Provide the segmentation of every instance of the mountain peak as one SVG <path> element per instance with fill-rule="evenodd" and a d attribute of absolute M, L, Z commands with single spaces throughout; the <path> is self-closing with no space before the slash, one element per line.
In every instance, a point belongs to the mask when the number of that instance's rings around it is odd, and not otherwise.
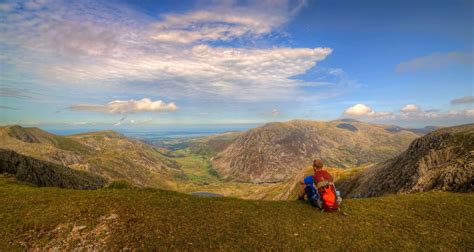
<path fill-rule="evenodd" d="M 36 127 L 25 127 L 18 125 L 7 125 L 9 126 L 2 127 L 0 130 L 7 134 L 8 136 L 24 142 L 31 143 L 39 143 L 46 139 L 50 138 L 53 135 Z"/>
<path fill-rule="evenodd" d="M 242 181 L 253 182 L 270 182 L 287 180 L 296 171 L 300 170 L 317 158 L 322 158 L 328 167 L 351 167 L 377 163 L 396 156 L 408 147 L 409 143 L 418 136 L 408 131 L 393 133 L 384 130 L 385 126 L 359 122 L 355 123 L 344 123 L 340 121 L 331 121 L 327 122 L 306 120 L 294 120 L 287 122 L 274 122 L 248 131 L 238 136 L 233 143 L 213 158 L 213 166 L 224 176 Z"/>

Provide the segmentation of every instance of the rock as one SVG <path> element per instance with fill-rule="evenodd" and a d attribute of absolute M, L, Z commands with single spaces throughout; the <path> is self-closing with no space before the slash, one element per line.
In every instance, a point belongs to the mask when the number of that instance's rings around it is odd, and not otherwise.
<path fill-rule="evenodd" d="M 364 172 L 340 181 L 336 186 L 341 191 L 344 197 L 367 197 L 380 196 L 389 193 L 422 192 L 432 190 L 438 190 L 456 192 L 470 192 L 474 191 L 474 156 L 472 151 L 474 150 L 474 124 L 465 125 L 441 129 L 428 134 L 413 141 L 405 152 L 394 158 L 370 168 Z"/>
<path fill-rule="evenodd" d="M 84 229 L 88 227 L 86 226 L 82 225 L 84 226 L 77 226 L 73 227 L 72 232 L 75 233 L 79 232 Z"/>

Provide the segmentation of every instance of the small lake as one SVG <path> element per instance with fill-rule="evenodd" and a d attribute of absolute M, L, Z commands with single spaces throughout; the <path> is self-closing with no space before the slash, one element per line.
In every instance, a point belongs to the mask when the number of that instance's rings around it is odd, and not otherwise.
<path fill-rule="evenodd" d="M 192 192 L 191 195 L 199 196 L 204 197 L 224 197 L 224 195 L 208 192 Z"/>

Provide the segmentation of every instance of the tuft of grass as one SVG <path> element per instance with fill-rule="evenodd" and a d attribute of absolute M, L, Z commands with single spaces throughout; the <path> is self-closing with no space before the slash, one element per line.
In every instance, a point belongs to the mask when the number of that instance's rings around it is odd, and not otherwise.
<path fill-rule="evenodd" d="M 53 188 L 37 188 L 18 183 L 12 178 L 0 176 L 0 250 L 88 250 L 233 250 L 384 250 L 474 250 L 474 194 L 431 192 L 402 195 L 393 195 L 377 198 L 345 200 L 342 209 L 347 215 L 322 213 L 305 202 L 295 201 L 252 201 L 229 198 L 205 198 L 154 189 L 90 190 L 85 191 Z"/>

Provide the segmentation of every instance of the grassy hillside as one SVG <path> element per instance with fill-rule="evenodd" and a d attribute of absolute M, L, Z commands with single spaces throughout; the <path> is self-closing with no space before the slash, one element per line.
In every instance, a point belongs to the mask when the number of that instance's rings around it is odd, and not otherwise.
<path fill-rule="evenodd" d="M 32 248 L 67 249 L 77 248 L 102 250 L 135 249 L 149 250 L 155 248 L 162 250 L 217 250 L 303 250 L 329 249 L 334 250 L 470 250 L 474 249 L 474 194 L 461 194 L 433 192 L 365 199 L 345 200 L 343 210 L 347 215 L 321 213 L 303 202 L 291 201 L 272 202 L 268 201 L 250 201 L 227 198 L 205 198 L 152 189 L 104 189 L 89 191 L 49 188 L 39 188 L 19 183 L 12 179 L 0 175 L 0 250 Z"/>
<path fill-rule="evenodd" d="M 184 173 L 180 169 L 180 164 L 164 156 L 152 146 L 126 137 L 113 131 L 104 131 L 65 136 L 54 135 L 37 128 L 31 128 L 14 125 L 0 127 L 0 148 L 9 149 L 27 156 L 65 166 L 78 170 L 84 170 L 111 180 L 126 180 L 138 186 L 150 186 L 167 188 L 167 182 L 177 177 L 183 177 Z"/>

